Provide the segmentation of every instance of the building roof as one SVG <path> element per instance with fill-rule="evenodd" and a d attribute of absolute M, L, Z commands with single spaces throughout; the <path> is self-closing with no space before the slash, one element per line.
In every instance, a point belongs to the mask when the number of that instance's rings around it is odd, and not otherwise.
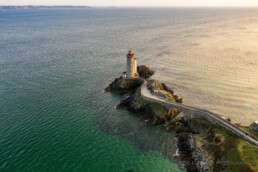
<path fill-rule="evenodd" d="M 129 50 L 128 55 L 133 55 L 135 54 L 131 51 L 133 50 Z"/>

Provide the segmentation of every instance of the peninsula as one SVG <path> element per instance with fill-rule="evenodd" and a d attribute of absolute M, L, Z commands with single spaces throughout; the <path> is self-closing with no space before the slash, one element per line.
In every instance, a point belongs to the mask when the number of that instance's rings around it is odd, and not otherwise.
<path fill-rule="evenodd" d="M 140 120 L 150 125 L 161 125 L 165 131 L 175 133 L 177 140 L 178 153 L 174 157 L 180 159 L 184 165 L 183 168 L 189 171 L 254 171 L 258 171 L 258 139 L 258 132 L 247 127 L 239 127 L 228 120 L 219 115 L 208 111 L 188 106 L 183 104 L 183 99 L 176 95 L 174 91 L 165 84 L 157 81 L 149 79 L 155 72 L 143 65 L 137 67 L 137 61 L 131 49 L 127 55 L 127 71 L 122 73 L 122 76 L 116 79 L 104 91 L 111 92 L 119 94 L 125 94 L 129 96 L 121 101 L 116 109 L 125 109 L 139 116 Z"/>
<path fill-rule="evenodd" d="M 40 6 L 30 5 L 26 5 L 24 6 L 0 6 L 0 10 L 3 9 L 34 9 L 49 8 L 92 8 L 88 6 Z"/>

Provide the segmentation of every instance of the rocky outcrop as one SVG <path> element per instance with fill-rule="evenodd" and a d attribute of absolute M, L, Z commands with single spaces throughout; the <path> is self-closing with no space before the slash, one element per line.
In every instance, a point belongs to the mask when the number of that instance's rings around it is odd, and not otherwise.
<path fill-rule="evenodd" d="M 174 91 L 168 87 L 167 87 L 165 83 L 161 83 L 162 87 L 165 91 L 170 92 L 173 96 L 174 92 Z"/>
<path fill-rule="evenodd" d="M 167 132 L 173 131 L 177 139 L 177 145 L 179 154 L 174 155 L 182 161 L 186 170 L 190 172 L 201 171 L 201 172 L 212 171 L 227 171 L 233 167 L 224 163 L 228 160 L 234 161 L 238 159 L 239 163 L 244 158 L 248 159 L 249 154 L 243 155 L 245 147 L 253 149 L 253 145 L 249 145 L 249 143 L 241 143 L 239 146 L 241 146 L 241 153 L 234 151 L 238 149 L 238 143 L 241 141 L 238 136 L 222 127 L 201 118 L 188 118 L 180 117 L 179 110 L 173 109 L 168 110 L 160 104 L 144 100 L 141 96 L 141 87 L 139 87 L 142 83 L 142 79 L 124 79 L 120 77 L 110 84 L 105 90 L 118 93 L 130 93 L 128 97 L 120 102 L 120 104 L 116 107 L 119 109 L 123 108 L 141 117 L 140 119 L 147 124 L 156 125 L 161 124 Z M 163 83 L 160 83 L 154 80 L 149 80 L 147 86 L 151 91 L 153 93 L 167 99 L 174 99 L 174 101 L 182 103 L 182 99 L 175 95 L 173 90 L 168 87 Z M 233 170 L 241 169 L 238 171 L 253 171 L 248 164 L 243 164 Z M 232 151 L 234 154 L 234 158 L 230 158 Z M 251 160 L 255 160 L 255 157 L 251 157 Z"/>
<path fill-rule="evenodd" d="M 175 99 L 173 95 L 164 90 L 154 90 L 153 94 L 154 94 L 163 99 L 173 101 L 175 102 Z"/>
<path fill-rule="evenodd" d="M 219 169 L 223 167 L 218 160 L 215 161 L 215 157 L 209 153 L 209 150 L 217 151 L 219 152 L 220 150 L 213 147 L 219 145 L 223 143 L 223 139 L 210 128 L 211 124 L 207 121 L 205 122 L 196 120 L 192 121 L 187 121 L 182 117 L 173 119 L 166 123 L 165 126 L 167 131 L 173 131 L 177 139 L 177 146 L 179 150 L 179 154 L 178 158 L 183 162 L 185 167 L 189 172 L 196 171 L 200 172 L 213 171 L 215 162 L 217 165 L 216 169 Z"/>
<path fill-rule="evenodd" d="M 243 152 L 241 153 L 239 152 L 238 145 L 240 141 L 239 137 L 233 133 L 218 125 L 212 123 L 204 119 L 187 119 L 188 128 L 192 133 L 191 139 L 188 140 L 191 146 L 192 152 L 192 156 L 195 160 L 196 165 L 199 171 L 227 171 L 233 167 L 229 164 L 225 163 L 226 162 L 240 161 L 244 162 L 241 157 Z M 248 164 L 249 163 L 239 165 L 239 171 L 252 171 Z M 241 143 L 246 146 L 250 143 Z M 231 153 L 234 152 L 234 157 L 233 159 Z M 253 148 L 255 147 L 250 146 Z"/>
<path fill-rule="evenodd" d="M 146 109 L 148 105 L 148 103 L 144 104 L 138 103 L 136 100 L 136 94 L 135 94 L 133 95 L 132 95 L 123 100 L 121 100 L 119 104 L 118 104 L 116 108 L 119 109 L 125 109 L 131 112 L 138 114 L 140 114 L 140 115 L 146 112 Z"/>
<path fill-rule="evenodd" d="M 132 79 L 128 79 L 120 77 L 121 78 L 117 78 L 107 87 L 105 89 L 106 92 L 111 92 L 121 94 L 130 93 L 140 86 L 143 82 L 142 80 L 138 78 Z"/>
<path fill-rule="evenodd" d="M 164 107 L 162 105 L 144 100 L 141 96 L 141 87 L 139 87 L 142 83 L 142 79 L 125 79 L 120 77 L 110 84 L 104 91 L 118 93 L 126 93 L 130 92 L 129 96 L 120 102 L 116 109 L 125 109 L 142 118 L 139 118 L 147 124 L 154 125 L 158 125 L 163 124 L 165 130 L 174 132 L 177 139 L 177 146 L 179 150 L 179 156 L 180 160 L 184 163 L 185 168 L 189 171 L 194 172 L 205 168 L 197 166 L 200 159 L 195 159 L 200 155 L 195 152 L 196 148 L 194 148 L 195 144 L 192 140 L 194 133 L 188 126 L 187 122 L 185 121 L 183 117 L 177 117 L 180 112 L 178 109 L 172 109 L 168 110 Z M 150 88 L 154 93 L 174 101 L 183 101 L 179 99 L 178 100 L 178 96 L 174 95 L 174 91 L 162 83 L 153 80 L 148 83 L 149 90 Z"/>
<path fill-rule="evenodd" d="M 172 131 L 174 132 L 177 139 L 177 146 L 179 150 L 179 154 L 178 157 L 183 163 L 187 171 L 191 172 L 195 172 L 199 171 L 196 161 L 195 162 L 194 151 L 193 147 L 191 144 L 192 134 L 193 134 L 191 130 L 188 128 L 188 124 L 187 123 L 184 119 L 183 117 L 175 119 L 174 119 L 169 122 L 165 125 L 167 131 Z"/>
<path fill-rule="evenodd" d="M 198 172 L 200 171 L 197 166 L 195 160 L 194 156 L 193 155 L 193 151 L 192 147 L 190 143 L 191 138 L 191 134 L 184 132 L 180 132 L 182 133 L 177 133 L 176 136 L 178 139 L 177 146 L 179 150 L 179 157 L 184 164 L 188 172 Z"/>
<path fill-rule="evenodd" d="M 183 163 L 188 172 L 202 171 L 199 169 L 205 169 L 202 167 L 198 167 L 197 165 L 202 159 L 200 160 L 200 155 L 195 152 L 195 143 L 191 142 L 193 133 L 188 127 L 187 123 L 183 117 L 175 118 L 180 112 L 178 109 L 171 109 L 165 112 L 161 115 L 156 113 L 151 103 L 143 100 L 139 100 L 138 93 L 140 91 L 135 91 L 135 93 L 127 98 L 121 101 L 117 107 L 118 109 L 123 108 L 139 116 L 141 116 L 141 120 L 145 121 L 147 125 L 148 124 L 155 125 L 163 124 L 164 128 L 168 131 L 173 131 L 177 138 L 177 146 L 179 150 L 179 158 Z M 196 159 L 197 156 L 199 159 Z"/>
<path fill-rule="evenodd" d="M 214 159 L 214 157 L 208 154 L 207 150 L 203 149 L 201 145 L 203 144 L 201 143 L 202 137 L 198 134 L 189 134 L 190 136 L 189 141 L 192 152 L 192 156 L 194 159 L 194 161 L 198 170 L 198 171 L 203 172 L 209 171 L 213 171 Z"/>
<path fill-rule="evenodd" d="M 159 82 L 155 80 L 148 80 L 147 83 L 147 87 L 153 94 L 155 90 L 162 90 L 167 91 L 165 90 L 164 89 L 162 83 Z M 175 93 L 173 92 L 174 93 L 169 93 L 171 94 Z"/>
<path fill-rule="evenodd" d="M 166 114 L 165 112 L 164 118 L 167 123 L 171 122 L 169 121 L 175 118 L 180 112 L 179 110 L 174 108 L 175 109 L 170 109 Z"/>
<path fill-rule="evenodd" d="M 175 102 L 182 103 L 183 103 L 183 99 L 178 97 L 178 96 L 174 94 L 174 91 L 167 86 L 166 85 L 166 84 L 158 82 L 159 81 L 153 80 L 148 80 L 148 85 L 147 83 L 148 90 L 149 88 L 151 92 L 161 98 L 164 99 Z"/>
<path fill-rule="evenodd" d="M 152 76 L 155 72 L 151 70 L 147 67 L 144 65 L 139 66 L 137 67 L 137 71 L 140 77 L 144 78 L 148 78 Z"/>
<path fill-rule="evenodd" d="M 143 100 L 138 100 L 141 99 L 137 94 L 137 90 L 134 94 L 121 101 L 120 103 L 117 107 L 117 109 L 125 109 L 141 117 L 142 120 L 147 121 L 147 124 L 156 125 L 164 123 L 164 117 L 156 112 L 151 103 L 148 102 Z"/>

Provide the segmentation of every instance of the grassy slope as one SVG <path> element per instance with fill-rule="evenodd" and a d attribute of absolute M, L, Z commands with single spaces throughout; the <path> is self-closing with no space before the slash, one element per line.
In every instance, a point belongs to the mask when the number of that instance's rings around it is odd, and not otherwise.
<path fill-rule="evenodd" d="M 136 97 L 135 98 L 138 104 L 141 105 L 147 105 L 149 102 L 145 100 L 141 97 L 141 87 L 138 87 L 136 91 Z"/>
<path fill-rule="evenodd" d="M 255 137 L 258 138 L 258 131 L 249 130 L 249 127 L 243 126 L 240 127 L 240 128 L 250 133 Z"/>
<path fill-rule="evenodd" d="M 248 165 L 253 169 L 251 170 L 258 171 L 258 147 L 253 145 L 246 141 L 242 140 L 239 139 L 238 150 L 240 154 L 241 159 L 245 162 L 249 164 Z"/>
<path fill-rule="evenodd" d="M 203 119 L 195 119 L 193 121 L 197 121 L 198 127 L 203 127 L 210 128 L 205 131 L 206 138 L 204 138 L 203 147 L 211 154 L 215 157 L 215 167 L 214 171 L 220 171 L 224 168 L 227 172 L 239 172 L 258 171 L 258 147 L 253 145 L 247 141 L 243 140 L 233 133 L 218 125 L 211 124 L 211 123 Z M 222 144 L 216 144 L 216 139 L 222 140 Z M 214 137 L 211 135 L 216 135 L 221 137 Z"/>
<path fill-rule="evenodd" d="M 156 114 L 160 116 L 161 116 L 165 113 L 167 112 L 166 108 L 159 104 L 158 103 L 150 102 L 150 105 L 153 110 L 155 113 Z M 144 105 L 149 104 L 149 102 L 145 100 L 141 97 L 141 87 L 138 87 L 136 93 L 136 100 L 140 105 Z"/>
<path fill-rule="evenodd" d="M 165 108 L 162 106 L 156 103 L 151 102 L 150 105 L 156 114 L 160 116 L 165 115 L 163 114 L 167 112 L 166 108 Z"/>

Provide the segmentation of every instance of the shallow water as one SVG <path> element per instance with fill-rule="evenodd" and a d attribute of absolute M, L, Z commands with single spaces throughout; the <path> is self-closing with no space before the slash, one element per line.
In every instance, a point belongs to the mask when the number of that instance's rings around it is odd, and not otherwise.
<path fill-rule="evenodd" d="M 257 9 L 192 9 L 186 8 L 172 9 L 103 9 L 71 9 L 9 10 L 0 13 L 0 151 L 0 169 L 11 171 L 162 171 L 180 171 L 176 161 L 172 158 L 176 151 L 173 134 L 164 132 L 160 127 L 146 126 L 136 117 L 123 110 L 116 110 L 115 107 L 123 97 L 102 92 L 106 85 L 125 70 L 126 62 L 126 53 L 131 47 L 138 59 L 138 64 L 145 64 L 156 71 L 154 78 L 167 83 L 176 93 L 184 98 L 184 103 L 190 105 L 210 110 L 230 117 L 233 121 L 248 124 L 257 119 L 258 95 L 258 55 L 257 30 L 258 13 Z"/>

